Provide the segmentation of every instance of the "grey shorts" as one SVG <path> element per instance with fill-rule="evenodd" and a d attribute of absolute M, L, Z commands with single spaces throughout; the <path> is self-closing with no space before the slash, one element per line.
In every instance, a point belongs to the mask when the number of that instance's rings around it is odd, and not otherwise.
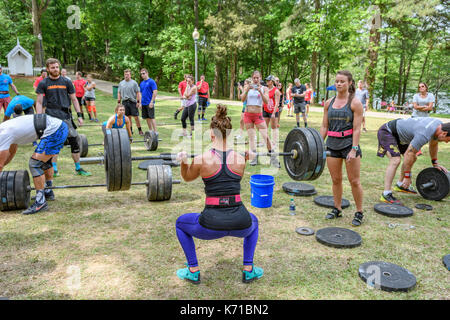
<path fill-rule="evenodd" d="M 294 103 L 294 113 L 298 114 L 299 113 L 305 113 L 306 111 L 306 103 Z"/>
<path fill-rule="evenodd" d="M 78 133 L 72 119 L 65 119 L 67 120 L 63 120 L 67 125 L 69 130 L 68 134 L 68 138 L 74 138 L 78 137 Z"/>

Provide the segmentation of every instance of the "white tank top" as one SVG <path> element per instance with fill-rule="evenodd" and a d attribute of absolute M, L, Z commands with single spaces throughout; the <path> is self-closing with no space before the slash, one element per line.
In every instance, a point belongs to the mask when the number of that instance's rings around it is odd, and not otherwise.
<path fill-rule="evenodd" d="M 258 106 L 262 107 L 263 105 L 263 101 L 260 92 L 254 89 L 250 89 L 248 92 L 247 97 L 247 106 Z"/>

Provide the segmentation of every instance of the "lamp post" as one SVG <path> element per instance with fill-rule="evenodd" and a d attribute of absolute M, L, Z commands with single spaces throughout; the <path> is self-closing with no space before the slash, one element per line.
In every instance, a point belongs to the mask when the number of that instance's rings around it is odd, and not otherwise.
<path fill-rule="evenodd" d="M 43 54 L 42 37 L 41 32 L 40 34 L 39 32 L 38 36 L 37 36 L 40 43 L 40 55 L 41 69 L 44 65 Z"/>
<path fill-rule="evenodd" d="M 194 40 L 195 46 L 195 84 L 197 84 L 198 78 L 198 72 L 197 53 L 197 42 L 200 36 L 199 31 L 198 33 L 197 28 L 195 28 L 193 33 L 192 36 Z"/>

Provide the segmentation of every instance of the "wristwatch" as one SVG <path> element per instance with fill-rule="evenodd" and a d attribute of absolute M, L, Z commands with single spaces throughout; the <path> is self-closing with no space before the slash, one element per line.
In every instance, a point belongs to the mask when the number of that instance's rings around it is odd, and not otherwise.
<path fill-rule="evenodd" d="M 354 151 L 359 151 L 360 147 L 359 149 L 359 146 L 352 146 L 352 149 L 356 150 Z"/>

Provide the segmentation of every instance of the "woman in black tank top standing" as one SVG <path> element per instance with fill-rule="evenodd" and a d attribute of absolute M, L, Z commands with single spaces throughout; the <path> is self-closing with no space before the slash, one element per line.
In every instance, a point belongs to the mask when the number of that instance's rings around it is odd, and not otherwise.
<path fill-rule="evenodd" d="M 363 197 L 363 192 L 360 180 L 360 169 L 362 153 L 359 145 L 363 108 L 359 99 L 355 99 L 355 86 L 352 75 L 349 71 L 339 71 L 336 76 L 335 85 L 337 89 L 337 96 L 325 102 L 323 121 L 320 132 L 324 140 L 328 136 L 326 143 L 330 155 L 327 159 L 327 164 L 332 180 L 332 187 L 334 199 L 334 207 L 332 211 L 326 215 L 326 219 L 331 219 L 342 217 L 342 205 L 341 207 L 343 189 L 342 184 L 342 165 L 345 159 L 346 170 L 349 181 L 351 185 L 353 197 L 356 205 L 357 211 L 352 222 L 353 226 L 358 226 L 362 224 L 363 215 L 362 211 Z"/>

